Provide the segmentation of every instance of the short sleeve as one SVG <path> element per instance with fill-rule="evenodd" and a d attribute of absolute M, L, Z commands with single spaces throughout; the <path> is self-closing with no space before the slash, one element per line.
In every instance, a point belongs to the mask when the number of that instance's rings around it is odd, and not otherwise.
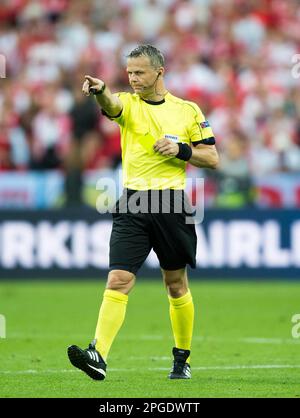
<path fill-rule="evenodd" d="M 215 145 L 215 138 L 211 127 L 208 121 L 203 114 L 200 108 L 195 103 L 191 102 L 185 102 L 187 107 L 188 117 L 189 123 L 188 128 L 189 138 L 193 145 L 204 144 L 211 145 Z"/>

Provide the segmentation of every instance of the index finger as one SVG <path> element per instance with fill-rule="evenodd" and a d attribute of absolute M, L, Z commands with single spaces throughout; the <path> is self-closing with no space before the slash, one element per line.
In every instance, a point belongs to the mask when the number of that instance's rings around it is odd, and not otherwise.
<path fill-rule="evenodd" d="M 88 75 L 85 75 L 85 79 L 90 82 L 92 83 L 96 82 L 96 79 Z"/>

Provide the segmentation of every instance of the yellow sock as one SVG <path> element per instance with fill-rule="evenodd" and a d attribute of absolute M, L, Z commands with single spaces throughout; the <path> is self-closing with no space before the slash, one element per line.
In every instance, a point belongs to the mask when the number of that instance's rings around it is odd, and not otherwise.
<path fill-rule="evenodd" d="M 192 336 L 193 332 L 194 312 L 194 306 L 192 296 L 189 289 L 188 292 L 183 296 L 179 298 L 173 298 L 170 296 L 168 296 L 170 304 L 170 316 L 173 332 L 176 347 L 181 349 L 190 350 L 191 346 Z M 189 357 L 187 361 L 189 363 Z"/>
<path fill-rule="evenodd" d="M 128 301 L 128 296 L 118 291 L 106 289 L 104 293 L 103 300 L 100 309 L 96 330 L 95 335 L 95 339 L 97 339 L 96 348 L 106 362 L 109 351 L 114 339 L 122 325 L 125 317 L 127 301 Z"/>

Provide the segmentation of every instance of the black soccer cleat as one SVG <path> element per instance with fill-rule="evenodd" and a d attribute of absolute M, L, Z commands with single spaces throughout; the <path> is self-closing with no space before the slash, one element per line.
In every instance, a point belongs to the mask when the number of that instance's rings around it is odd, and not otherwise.
<path fill-rule="evenodd" d="M 69 346 L 67 351 L 69 359 L 73 366 L 83 371 L 90 377 L 95 380 L 104 380 L 106 376 L 106 364 L 105 362 L 99 353 L 95 348 L 96 340 L 93 340 L 93 342 L 89 344 L 89 348 L 84 350 L 75 345 Z"/>
<path fill-rule="evenodd" d="M 173 366 L 173 367 L 168 377 L 171 379 L 191 379 L 191 370 L 190 366 L 186 361 L 188 358 L 190 354 L 190 350 L 179 349 L 175 347 L 174 347 L 172 351 L 174 357 Z"/>

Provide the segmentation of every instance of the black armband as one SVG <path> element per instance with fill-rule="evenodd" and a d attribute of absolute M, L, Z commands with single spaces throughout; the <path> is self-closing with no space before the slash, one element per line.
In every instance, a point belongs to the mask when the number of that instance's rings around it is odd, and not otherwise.
<path fill-rule="evenodd" d="M 184 143 L 178 143 L 179 149 L 179 151 L 177 155 L 176 154 L 176 158 L 186 161 L 190 160 L 190 159 L 192 155 L 192 149 L 188 144 Z"/>

